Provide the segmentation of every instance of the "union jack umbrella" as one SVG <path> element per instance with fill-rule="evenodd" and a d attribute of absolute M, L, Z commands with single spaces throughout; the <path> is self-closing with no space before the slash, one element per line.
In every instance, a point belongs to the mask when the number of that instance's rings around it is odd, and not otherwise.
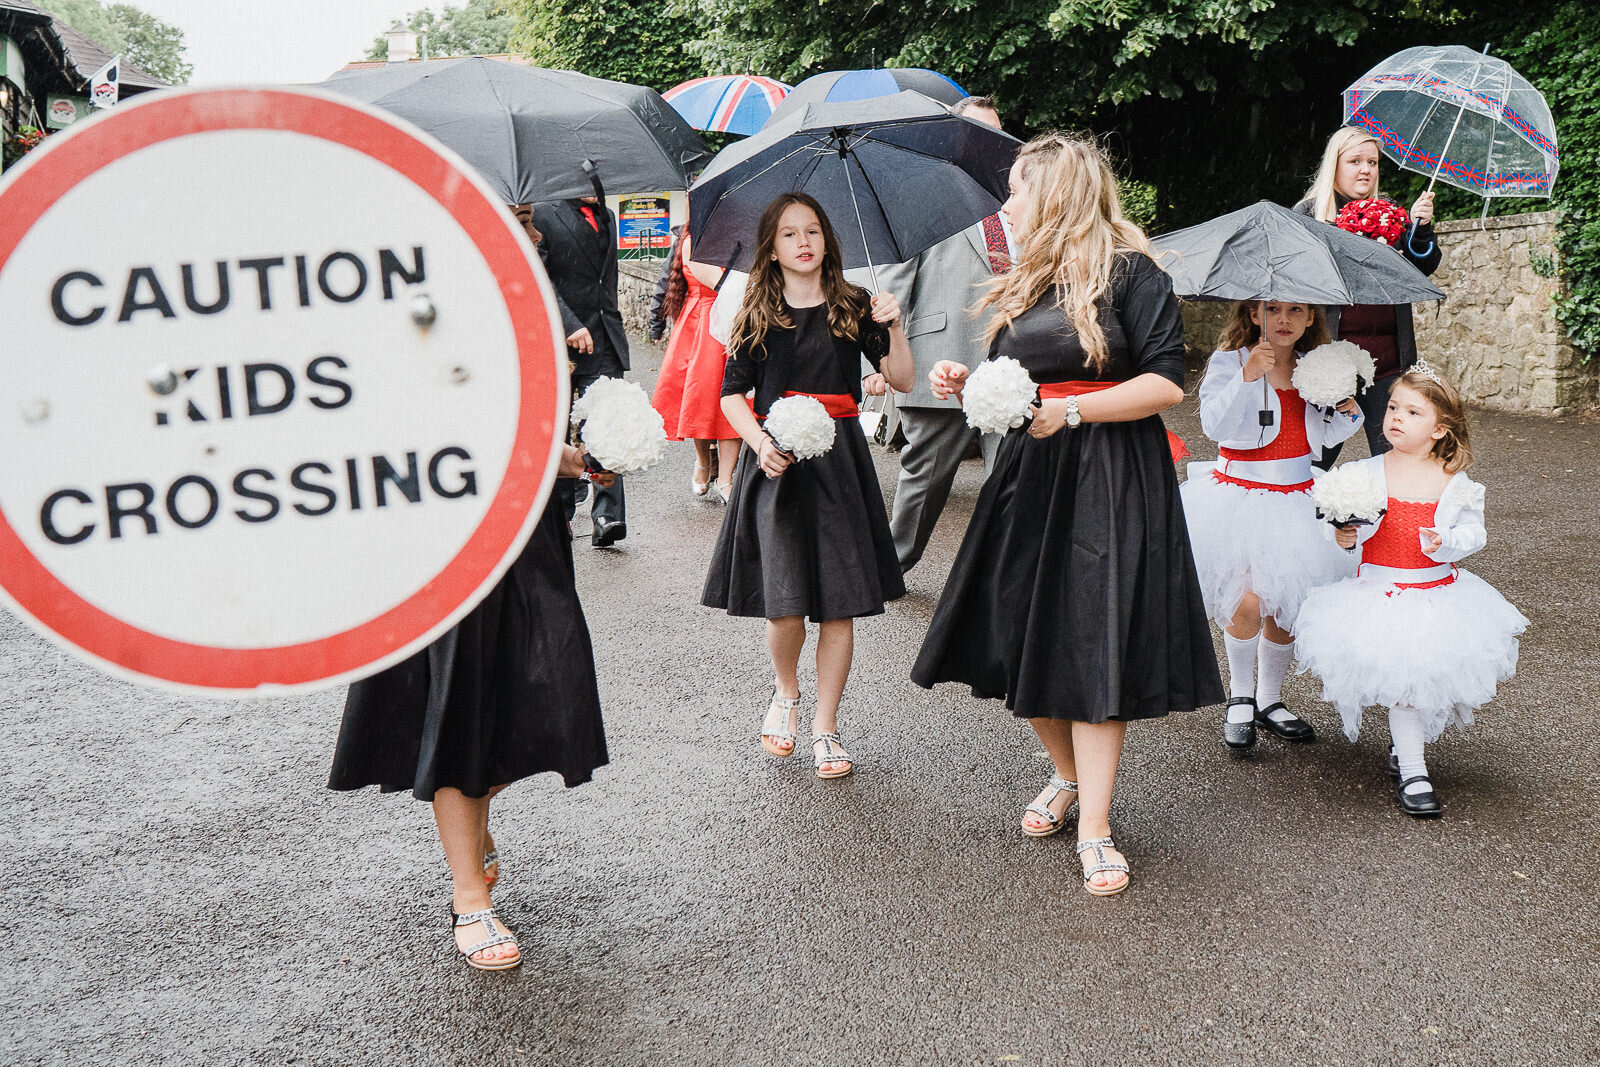
<path fill-rule="evenodd" d="M 792 88 L 774 79 L 750 75 L 723 75 L 690 79 L 666 91 L 662 96 L 695 129 L 748 136 L 758 131 Z"/>
<path fill-rule="evenodd" d="M 1366 129 L 1378 138 L 1382 151 L 1405 169 L 1429 175 L 1430 183 L 1442 181 L 1487 198 L 1506 196 L 1549 197 L 1559 166 L 1555 124 L 1542 94 L 1503 60 L 1458 45 L 1412 47 L 1387 58 L 1344 91 L 1345 124 Z"/>

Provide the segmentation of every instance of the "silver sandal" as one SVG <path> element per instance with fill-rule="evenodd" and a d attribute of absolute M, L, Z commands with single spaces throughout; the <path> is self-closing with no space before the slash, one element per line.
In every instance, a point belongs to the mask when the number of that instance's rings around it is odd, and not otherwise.
<path fill-rule="evenodd" d="M 486 887 L 492 890 L 498 883 L 500 875 L 498 853 L 497 849 L 491 849 L 484 854 L 483 861 L 483 869 Z"/>
<path fill-rule="evenodd" d="M 1077 782 L 1067 780 L 1053 774 L 1049 779 L 1048 788 L 1051 790 L 1047 796 L 1043 795 L 1025 808 L 1024 815 L 1032 813 L 1037 815 L 1048 823 L 1048 827 L 1043 829 L 1030 828 L 1024 821 L 1022 828 L 1023 833 L 1028 837 L 1041 838 L 1050 836 L 1061 831 L 1066 810 L 1058 817 L 1048 806 L 1063 792 L 1074 793 L 1074 799 L 1068 803 L 1068 809 L 1076 799 L 1079 787 Z"/>
<path fill-rule="evenodd" d="M 838 732 L 827 732 L 812 734 L 812 742 L 815 770 L 818 777 L 825 780 L 843 777 L 853 772 L 853 759 L 843 748 Z M 846 763 L 845 770 L 824 773 L 823 766 L 829 763 Z M 819 754 L 815 748 L 820 741 L 824 750 Z"/>
<path fill-rule="evenodd" d="M 1126 862 L 1108 861 L 1104 850 L 1108 847 L 1113 848 L 1117 847 L 1111 837 L 1078 841 L 1075 851 L 1080 855 L 1093 848 L 1095 856 L 1093 865 L 1084 871 L 1084 887 L 1091 895 L 1108 896 L 1120 893 L 1127 888 L 1131 880 L 1131 871 Z M 1105 886 L 1095 886 L 1091 880 L 1095 874 L 1120 872 L 1128 876 L 1118 882 Z"/>
<path fill-rule="evenodd" d="M 803 695 L 798 695 L 794 698 L 779 698 L 774 687 L 773 696 L 764 720 L 760 737 L 763 749 L 773 757 L 783 759 L 792 756 L 797 746 L 799 707 Z M 789 741 L 789 749 L 786 753 L 777 751 L 767 743 L 769 738 Z M 783 726 L 777 729 L 771 728 L 770 724 L 775 711 L 784 715 Z"/>
<path fill-rule="evenodd" d="M 507 959 L 488 961 L 476 961 L 473 956 L 488 949 L 507 943 L 517 945 L 516 940 L 498 919 L 493 907 L 465 914 L 451 913 L 453 929 L 481 922 L 489 936 L 467 949 L 459 949 L 469 966 L 476 969 L 495 971 L 513 968 L 521 964 L 520 947 L 518 955 Z"/>

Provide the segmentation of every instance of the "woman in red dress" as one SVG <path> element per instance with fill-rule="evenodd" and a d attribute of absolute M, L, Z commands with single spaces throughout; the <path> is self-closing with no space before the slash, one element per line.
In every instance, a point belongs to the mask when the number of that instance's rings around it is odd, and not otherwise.
<path fill-rule="evenodd" d="M 733 469 L 741 441 L 721 410 L 720 393 L 727 356 L 723 346 L 709 333 L 709 316 L 722 270 L 690 262 L 691 245 L 686 223 L 677 261 L 673 264 L 666 297 L 666 316 L 673 326 L 653 396 L 653 406 L 662 415 L 669 440 L 693 440 L 698 456 L 691 489 L 695 496 L 707 496 L 716 463 L 715 498 L 725 503 L 731 490 Z"/>

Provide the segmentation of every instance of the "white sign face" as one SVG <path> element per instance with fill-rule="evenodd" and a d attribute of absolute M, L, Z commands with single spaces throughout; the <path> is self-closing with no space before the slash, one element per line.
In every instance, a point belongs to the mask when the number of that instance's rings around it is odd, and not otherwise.
<path fill-rule="evenodd" d="M 0 304 L 7 324 L 0 354 L 0 582 L 15 608 L 55 638 L 115 670 L 169 686 L 214 693 L 318 687 L 360 676 L 422 647 L 478 602 L 526 540 L 552 483 L 566 407 L 567 366 L 552 294 L 524 234 L 478 179 L 421 134 L 369 109 L 306 92 L 220 89 L 137 98 L 97 122 L 56 138 L 0 189 Z"/>

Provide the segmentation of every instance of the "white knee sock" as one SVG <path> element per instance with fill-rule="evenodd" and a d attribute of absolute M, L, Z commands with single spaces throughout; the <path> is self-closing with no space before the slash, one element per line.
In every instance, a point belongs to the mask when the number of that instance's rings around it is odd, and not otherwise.
<path fill-rule="evenodd" d="M 1293 642 L 1279 644 L 1269 641 L 1263 633 L 1259 641 L 1255 695 L 1258 707 L 1264 709 L 1281 700 L 1281 691 L 1284 678 L 1293 654 Z M 1293 714 L 1284 709 L 1277 709 L 1269 716 L 1275 723 L 1294 718 Z"/>
<path fill-rule="evenodd" d="M 1248 697 L 1253 695 L 1255 688 L 1255 674 L 1259 636 L 1246 639 L 1238 639 L 1224 631 L 1224 639 L 1229 672 L 1229 697 Z M 1253 718 L 1253 709 L 1248 705 L 1234 705 L 1228 709 L 1228 720 L 1234 722 L 1248 722 Z"/>
<path fill-rule="evenodd" d="M 1389 710 L 1389 722 L 1393 747 L 1398 764 L 1401 781 L 1428 774 L 1424 756 L 1425 743 L 1420 714 L 1415 708 L 1394 707 Z M 1412 794 L 1427 791 L 1431 786 L 1421 783 L 1415 783 L 1407 787 L 1406 792 Z"/>

